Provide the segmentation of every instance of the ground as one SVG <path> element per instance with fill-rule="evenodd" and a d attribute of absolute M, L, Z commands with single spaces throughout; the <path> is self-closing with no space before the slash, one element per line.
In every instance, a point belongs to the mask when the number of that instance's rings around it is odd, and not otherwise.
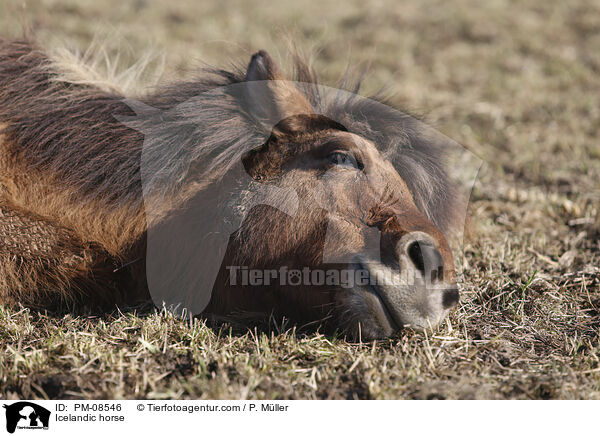
<path fill-rule="evenodd" d="M 300 49 L 319 50 L 314 65 L 326 83 L 333 85 L 349 64 L 368 68 L 365 93 L 386 86 L 404 108 L 424 114 L 428 123 L 485 160 L 472 194 L 469 212 L 471 234 L 464 249 L 461 304 L 446 325 L 426 333 L 406 331 L 391 340 L 352 344 L 340 338 L 295 331 L 288 325 L 272 325 L 270 330 L 239 332 L 173 319 L 171 315 L 142 308 L 100 316 L 59 316 L 31 311 L 0 309 L 0 398 L 305 398 L 445 398 L 600 399 L 600 2 L 596 0 L 492 2 L 427 0 L 397 3 L 374 0 L 352 0 L 347 2 L 285 1 L 280 2 L 231 0 L 153 2 L 137 1 L 5 0 L 0 5 L 0 33 L 17 36 L 26 22 L 47 47 L 69 46 L 84 50 L 93 39 L 118 41 L 123 61 L 149 52 L 162 54 L 151 62 L 164 65 L 165 80 L 193 74 L 199 59 L 224 66 L 231 58 L 245 63 L 251 51 L 264 48 L 284 58 L 288 48 L 281 33 L 288 34 Z"/>

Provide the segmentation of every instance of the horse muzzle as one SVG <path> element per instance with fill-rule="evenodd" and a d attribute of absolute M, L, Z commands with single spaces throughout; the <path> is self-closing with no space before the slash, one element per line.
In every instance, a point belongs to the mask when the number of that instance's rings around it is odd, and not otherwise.
<path fill-rule="evenodd" d="M 381 259 L 375 260 L 358 255 L 354 259 L 352 267 L 362 273 L 363 280 L 355 285 L 352 292 L 363 300 L 365 313 L 377 326 L 383 336 L 389 336 L 404 327 L 423 329 L 434 327 L 444 320 L 459 301 L 459 293 L 454 277 L 453 266 L 445 264 L 444 259 L 437 247 L 434 239 L 423 232 L 414 232 L 405 235 L 395 244 L 393 257 L 382 253 Z"/>

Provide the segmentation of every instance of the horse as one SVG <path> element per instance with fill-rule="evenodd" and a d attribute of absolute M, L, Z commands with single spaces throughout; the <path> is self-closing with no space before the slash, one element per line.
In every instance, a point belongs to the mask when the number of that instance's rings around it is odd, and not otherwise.
<path fill-rule="evenodd" d="M 265 50 L 257 51 L 246 66 L 228 69 L 205 68 L 192 80 L 162 85 L 136 100 L 87 82 L 70 80 L 34 41 L 0 39 L 0 304 L 46 309 L 107 308 L 151 300 L 160 306 L 151 289 L 158 282 L 163 300 L 172 302 L 204 295 L 195 315 L 245 322 L 255 316 L 287 318 L 297 323 L 312 323 L 362 339 L 388 338 L 407 326 L 422 329 L 438 325 L 459 302 L 453 256 L 446 236 L 457 228 L 458 195 L 444 165 L 444 146 L 423 133 L 420 121 L 395 109 L 386 99 L 358 97 L 359 82 L 349 92 L 322 93 L 316 74 L 299 55 L 294 57 L 292 80 Z M 203 215 L 208 226 L 220 219 L 213 212 L 225 208 L 227 200 L 217 194 L 237 167 L 253 182 L 293 196 L 293 212 L 268 202 L 250 203 L 246 196 L 238 196 L 241 218 L 219 251 L 203 238 L 172 237 L 182 228 L 187 236 L 205 227 L 185 217 Z M 197 279 L 198 259 L 210 259 L 211 280 Z M 373 280 L 385 274 L 395 280 Z M 341 277 L 356 278 L 342 283 Z"/>

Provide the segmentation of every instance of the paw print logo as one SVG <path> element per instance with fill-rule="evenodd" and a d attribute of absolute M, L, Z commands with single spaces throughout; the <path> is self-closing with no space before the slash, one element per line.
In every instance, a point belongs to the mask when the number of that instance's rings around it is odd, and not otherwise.
<path fill-rule="evenodd" d="M 292 270 L 288 271 L 288 279 L 287 281 L 289 285 L 296 286 L 300 284 L 301 280 L 301 274 L 299 270 Z"/>

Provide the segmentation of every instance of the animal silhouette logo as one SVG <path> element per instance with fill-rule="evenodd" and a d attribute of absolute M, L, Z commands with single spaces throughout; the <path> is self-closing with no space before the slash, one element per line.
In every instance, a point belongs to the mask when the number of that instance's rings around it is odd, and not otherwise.
<path fill-rule="evenodd" d="M 22 429 L 48 429 L 51 412 L 43 407 L 31 402 L 22 401 L 8 405 L 4 405 L 6 417 L 6 428 L 9 433 L 14 433 L 17 428 Z"/>
<path fill-rule="evenodd" d="M 372 312 L 363 308 L 372 303 L 382 323 L 388 333 L 400 326 L 432 326 L 445 317 L 457 299 L 451 246 L 436 224 L 459 245 L 470 191 L 479 165 L 463 148 L 423 124 L 382 103 L 343 90 L 315 84 L 252 79 L 205 90 L 169 106 L 154 106 L 132 99 L 123 100 L 132 111 L 128 115 L 114 114 L 115 119 L 143 135 L 140 170 L 146 228 L 145 278 L 153 303 L 183 317 L 214 311 L 237 312 L 252 292 L 243 285 L 235 287 L 224 272 L 243 267 L 296 267 L 334 271 L 340 268 L 357 272 L 370 280 L 368 284 L 346 287 L 310 288 L 297 269 L 289 269 L 278 288 L 266 291 L 279 294 L 276 311 L 292 314 L 299 310 L 295 299 L 311 307 L 309 317 L 327 317 L 325 306 L 344 313 L 346 304 L 367 320 Z M 458 169 L 456 177 L 467 192 L 443 187 L 455 185 L 436 163 L 442 153 Z M 391 299 L 385 304 L 395 306 L 393 326 L 378 292 Z M 224 117 L 234 107 L 235 122 Z M 341 110 L 331 109 L 341 101 L 347 101 Z M 315 100 L 310 105 L 299 89 Z M 408 131 L 420 132 L 412 139 L 406 137 Z M 273 312 L 273 300 L 264 305 Z M 385 283 L 378 276 L 392 278 Z M 240 108 L 245 115 L 237 119 Z"/>
<path fill-rule="evenodd" d="M 231 142 L 236 145 L 237 137 L 244 137 L 243 154 L 234 146 L 219 151 L 211 148 L 231 133 L 211 116 L 204 117 L 204 112 L 193 118 L 193 123 L 186 121 L 185 115 L 201 109 L 205 111 L 208 103 L 215 104 L 234 98 L 253 113 L 262 109 L 256 101 L 269 101 L 271 81 L 242 82 L 206 91 L 165 110 L 131 99 L 124 100 L 135 115 L 115 115 L 116 119 L 144 136 L 140 168 L 146 220 L 148 224 L 146 270 L 149 291 L 153 301 L 179 315 L 199 314 L 206 310 L 229 245 L 255 206 L 268 206 L 281 212 L 291 219 L 296 219 L 301 201 L 297 187 L 284 185 L 255 173 L 251 168 L 273 151 L 267 146 L 274 132 L 286 120 L 272 115 L 261 121 L 262 129 L 240 123 Z M 322 210 L 329 214 L 329 222 L 326 228 L 322 259 L 324 264 L 354 264 L 358 258 L 380 263 L 381 229 L 367 223 L 359 227 L 366 243 L 358 250 L 338 250 L 344 237 L 344 216 L 340 209 L 340 199 L 334 195 L 340 176 L 339 166 L 346 168 L 346 192 L 358 186 L 373 194 L 372 205 L 364 197 L 359 204 L 368 211 L 376 205 L 393 203 L 395 198 L 389 189 L 378 189 L 386 183 L 376 171 L 366 176 L 364 171 L 352 170 L 352 162 L 341 164 L 319 176 L 317 183 L 304 191 L 304 208 L 315 212 Z M 419 124 L 421 131 L 445 145 L 445 153 L 461 156 L 460 166 L 467 189 L 471 187 L 478 164 L 466 165 L 464 149 L 426 126 Z M 373 111 L 383 110 L 384 105 L 342 90 L 321 85 L 311 85 L 324 101 L 346 98 L 350 101 L 361 101 Z M 178 198 L 174 193 L 189 185 L 196 194 L 185 202 L 185 208 L 176 208 L 176 217 L 168 221 L 162 220 L 172 207 L 169 199 Z M 344 117 L 323 109 L 316 117 L 327 126 L 334 125 L 345 131 Z M 189 158 L 172 158 L 185 155 L 187 144 L 206 144 L 196 150 L 194 165 L 188 165 Z M 398 146 L 381 152 L 390 163 L 399 160 L 398 155 L 408 151 Z M 286 277 L 288 286 L 301 286 L 302 279 L 299 272 L 290 269 Z M 285 81 L 292 88 L 302 88 L 304 84 Z M 364 144 L 352 136 L 355 148 L 360 149 Z M 395 111 L 398 120 L 405 120 L 406 116 Z M 466 215 L 466 208 L 461 205 L 459 214 Z M 219 170 L 218 184 L 212 179 Z"/>

